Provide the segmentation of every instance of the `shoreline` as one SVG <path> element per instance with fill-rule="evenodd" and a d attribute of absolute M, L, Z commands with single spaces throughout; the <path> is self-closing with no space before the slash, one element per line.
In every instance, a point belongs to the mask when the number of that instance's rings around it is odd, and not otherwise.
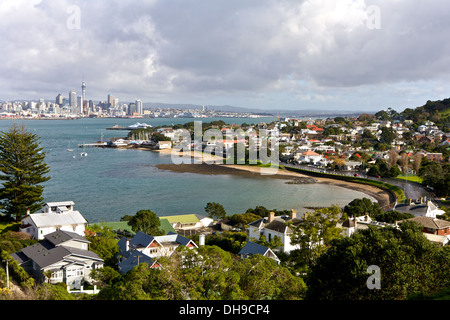
<path fill-rule="evenodd" d="M 204 163 L 198 164 L 164 164 L 152 165 L 159 169 L 182 173 L 186 172 L 193 173 L 211 175 L 236 175 L 244 177 L 259 178 L 269 178 L 284 179 L 288 183 L 318 183 L 331 185 L 345 188 L 361 192 L 376 199 L 381 208 L 390 205 L 390 196 L 388 192 L 374 186 L 366 185 L 328 178 L 316 177 L 312 178 L 311 176 L 290 171 L 283 169 L 272 171 L 267 171 L 271 169 L 262 167 L 245 165 L 227 164 L 208 164 Z"/>

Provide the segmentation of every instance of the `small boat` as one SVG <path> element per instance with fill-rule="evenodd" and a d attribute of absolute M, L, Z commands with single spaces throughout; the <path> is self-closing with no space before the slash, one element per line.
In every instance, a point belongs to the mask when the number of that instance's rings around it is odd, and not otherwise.
<path fill-rule="evenodd" d="M 87 153 L 86 152 L 82 152 L 80 155 L 80 156 L 85 157 L 87 156 Z"/>

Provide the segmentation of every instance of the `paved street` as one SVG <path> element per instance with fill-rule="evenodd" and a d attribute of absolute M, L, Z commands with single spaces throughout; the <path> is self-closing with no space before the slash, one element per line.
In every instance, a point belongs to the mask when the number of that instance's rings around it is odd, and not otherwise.
<path fill-rule="evenodd" d="M 359 177 L 368 179 L 373 180 L 382 181 L 402 188 L 404 192 L 407 199 L 418 199 L 422 198 L 431 199 L 435 199 L 434 195 L 419 184 L 418 183 L 410 182 L 404 180 L 388 178 L 380 178 L 372 177 L 358 173 Z M 333 171 L 320 168 L 316 168 L 311 166 L 300 165 L 282 162 L 280 164 L 286 167 L 290 167 L 297 168 L 305 170 L 312 172 L 324 173 L 335 174 L 345 176 L 354 176 L 355 172 L 345 172 Z"/>

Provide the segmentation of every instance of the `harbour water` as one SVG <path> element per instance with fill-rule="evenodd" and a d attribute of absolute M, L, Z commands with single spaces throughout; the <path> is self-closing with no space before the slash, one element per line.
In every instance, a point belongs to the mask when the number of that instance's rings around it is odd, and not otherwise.
<path fill-rule="evenodd" d="M 106 141 L 113 137 L 125 137 L 129 131 L 105 130 L 115 125 L 126 126 L 139 122 L 144 122 L 155 126 L 182 123 L 201 119 L 173 118 L 149 119 L 137 119 L 96 118 L 72 120 L 15 120 L 20 124 L 24 124 L 30 132 L 34 132 L 41 137 L 41 144 L 47 153 L 46 162 L 49 166 L 51 179 L 44 184 L 44 202 L 73 200 L 76 207 L 89 222 L 116 221 L 126 214 L 131 215 L 142 209 L 149 209 L 160 216 L 192 213 L 205 214 L 204 208 L 208 202 L 217 202 L 222 204 L 228 214 L 242 213 L 259 205 L 278 210 L 296 209 L 301 211 L 303 207 L 329 206 L 335 204 L 343 206 L 355 198 L 370 197 L 360 192 L 326 184 L 287 184 L 281 179 L 274 179 L 269 176 L 247 177 L 232 175 L 207 175 L 191 173 L 182 173 L 160 170 L 153 165 L 164 163 L 172 163 L 170 155 L 150 151 L 101 148 L 90 148 L 83 150 L 89 154 L 85 157 L 80 156 L 83 149 L 77 147 L 78 144 Z M 232 118 L 208 118 L 201 121 L 223 120 L 228 123 L 245 123 L 269 122 L 275 119 Z M 14 120 L 1 120 L 0 131 L 5 131 L 13 124 Z"/>

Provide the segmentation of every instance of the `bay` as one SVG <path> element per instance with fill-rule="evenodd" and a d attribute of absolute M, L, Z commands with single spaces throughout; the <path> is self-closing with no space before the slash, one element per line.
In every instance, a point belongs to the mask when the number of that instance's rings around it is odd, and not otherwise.
<path fill-rule="evenodd" d="M 336 186 L 321 184 L 285 184 L 286 180 L 264 176 L 256 177 L 244 177 L 233 175 L 207 175 L 192 173 L 180 173 L 157 169 L 154 165 L 165 163 L 172 163 L 170 155 L 150 151 L 101 148 L 87 148 L 88 157 L 79 156 L 83 149 L 77 147 L 78 144 L 106 141 L 113 137 L 125 137 L 129 131 L 105 130 L 115 125 L 126 126 L 139 122 L 144 122 L 154 126 L 167 125 L 196 121 L 210 122 L 216 120 L 239 124 L 245 123 L 271 122 L 276 118 L 209 118 L 205 119 L 177 118 L 131 119 L 106 118 L 71 120 L 0 120 L 0 131 L 6 131 L 15 121 L 19 124 L 24 124 L 30 132 L 36 133 L 41 139 L 41 144 L 47 153 L 45 161 L 49 166 L 51 179 L 44 184 L 44 202 L 74 200 L 75 206 L 89 222 L 118 221 L 124 214 L 133 215 L 141 209 L 149 209 L 160 216 L 192 213 L 205 214 L 204 208 L 208 202 L 217 202 L 222 204 L 228 214 L 240 213 L 260 205 L 272 209 L 284 210 L 295 209 L 301 212 L 304 207 L 329 206 L 336 204 L 342 206 L 357 198 L 365 197 L 375 200 L 363 193 Z M 70 153 L 69 148 L 75 150 Z"/>

